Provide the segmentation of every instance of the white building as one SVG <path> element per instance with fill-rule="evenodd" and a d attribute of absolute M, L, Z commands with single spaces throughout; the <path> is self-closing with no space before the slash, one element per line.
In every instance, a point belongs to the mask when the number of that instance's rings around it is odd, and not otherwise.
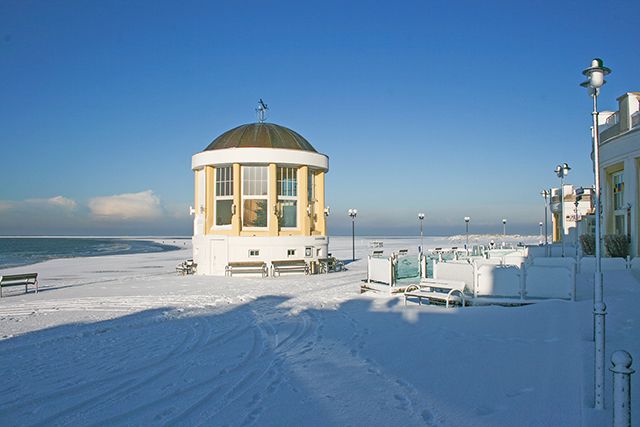
<path fill-rule="evenodd" d="M 593 234 L 594 225 L 593 210 L 593 188 L 584 188 L 584 193 L 579 198 L 576 194 L 576 187 L 570 184 L 563 185 L 563 202 L 561 207 L 560 200 L 560 188 L 551 188 L 551 202 L 550 206 L 552 223 L 553 242 L 559 242 L 562 233 L 566 242 L 574 243 L 576 238 L 576 229 L 579 235 L 589 233 Z"/>
<path fill-rule="evenodd" d="M 600 138 L 600 156 L 603 215 L 603 235 L 610 234 L 624 234 L 629 236 L 631 243 L 631 256 L 638 256 L 640 245 L 639 237 L 640 219 L 638 205 L 640 201 L 640 96 L 640 92 L 629 92 L 618 98 L 619 110 L 615 112 L 603 112 L 599 114 Z"/>
<path fill-rule="evenodd" d="M 328 244 L 325 213 L 325 174 L 328 170 L 328 156 L 317 152 L 304 137 L 292 130 L 275 124 L 259 122 L 240 126 L 223 133 L 201 152 L 192 156 L 192 169 L 195 174 L 195 196 L 193 248 L 193 257 L 198 266 L 197 274 L 223 275 L 229 262 L 264 261 L 267 265 L 276 260 L 305 260 L 308 264 L 327 256 Z"/>

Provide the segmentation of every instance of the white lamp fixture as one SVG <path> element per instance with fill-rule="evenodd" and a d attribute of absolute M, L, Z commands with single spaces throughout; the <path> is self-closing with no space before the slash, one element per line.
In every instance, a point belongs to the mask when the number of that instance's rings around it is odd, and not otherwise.
<path fill-rule="evenodd" d="M 586 68 L 583 73 L 588 79 L 580 85 L 583 87 L 585 87 L 596 91 L 606 83 L 604 76 L 610 74 L 611 70 L 603 65 L 603 60 L 599 58 L 594 58 L 592 61 L 591 67 Z"/>

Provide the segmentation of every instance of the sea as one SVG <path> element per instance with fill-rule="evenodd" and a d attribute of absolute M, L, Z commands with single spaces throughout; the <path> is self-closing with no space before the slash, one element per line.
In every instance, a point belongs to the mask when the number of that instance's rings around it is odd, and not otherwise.
<path fill-rule="evenodd" d="M 32 264 L 52 259 L 61 258 L 86 257 L 112 255 L 161 252 L 175 250 L 184 244 L 185 240 L 173 238 L 150 240 L 140 240 L 128 238 L 89 238 L 67 237 L 0 237 L 0 270 L 8 268 Z M 160 242 L 167 241 L 167 245 Z"/>

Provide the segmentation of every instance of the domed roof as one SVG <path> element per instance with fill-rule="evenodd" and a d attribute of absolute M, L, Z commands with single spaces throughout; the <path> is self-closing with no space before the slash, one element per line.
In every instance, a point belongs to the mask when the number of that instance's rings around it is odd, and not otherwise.
<path fill-rule="evenodd" d="M 256 147 L 261 148 L 273 148 L 297 150 L 316 152 L 314 148 L 306 139 L 296 132 L 286 127 L 270 123 L 252 123 L 239 126 L 224 133 L 216 138 L 203 151 L 232 148 Z"/>

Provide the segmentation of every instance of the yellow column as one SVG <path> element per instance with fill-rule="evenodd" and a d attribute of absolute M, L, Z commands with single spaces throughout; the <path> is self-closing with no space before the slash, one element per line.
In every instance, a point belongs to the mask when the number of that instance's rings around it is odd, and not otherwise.
<path fill-rule="evenodd" d="M 194 204 L 193 206 L 197 211 L 198 207 L 198 202 L 199 182 L 199 175 L 200 171 L 195 169 L 194 174 L 195 181 L 194 184 Z M 200 213 L 196 212 L 196 215 Z"/>
<path fill-rule="evenodd" d="M 233 163 L 233 202 L 235 206 L 235 212 L 232 217 L 232 227 L 231 234 L 236 236 L 240 236 L 241 226 L 241 215 L 242 209 L 241 202 L 242 204 L 241 191 L 241 166 L 237 163 Z"/>
<path fill-rule="evenodd" d="M 316 229 L 320 235 L 325 236 L 327 235 L 326 224 L 326 218 L 324 214 L 325 204 L 325 172 L 320 172 L 313 178 L 315 179 L 317 207 L 316 206 L 317 218 L 317 222 Z"/>
<path fill-rule="evenodd" d="M 308 166 L 301 166 L 298 170 L 298 189 L 299 211 L 300 214 L 299 219 L 299 227 L 303 236 L 310 236 L 310 220 L 307 209 L 309 205 L 308 200 L 308 172 L 309 174 Z"/>
<path fill-rule="evenodd" d="M 206 166 L 205 169 L 205 234 L 210 234 L 214 221 L 214 196 L 215 174 L 215 168 L 211 166 Z"/>
<path fill-rule="evenodd" d="M 274 206 L 278 205 L 277 204 L 277 164 L 269 164 L 269 188 L 268 201 L 269 223 L 268 232 L 269 236 L 278 236 L 279 228 L 278 220 L 278 216 L 276 215 Z"/>

